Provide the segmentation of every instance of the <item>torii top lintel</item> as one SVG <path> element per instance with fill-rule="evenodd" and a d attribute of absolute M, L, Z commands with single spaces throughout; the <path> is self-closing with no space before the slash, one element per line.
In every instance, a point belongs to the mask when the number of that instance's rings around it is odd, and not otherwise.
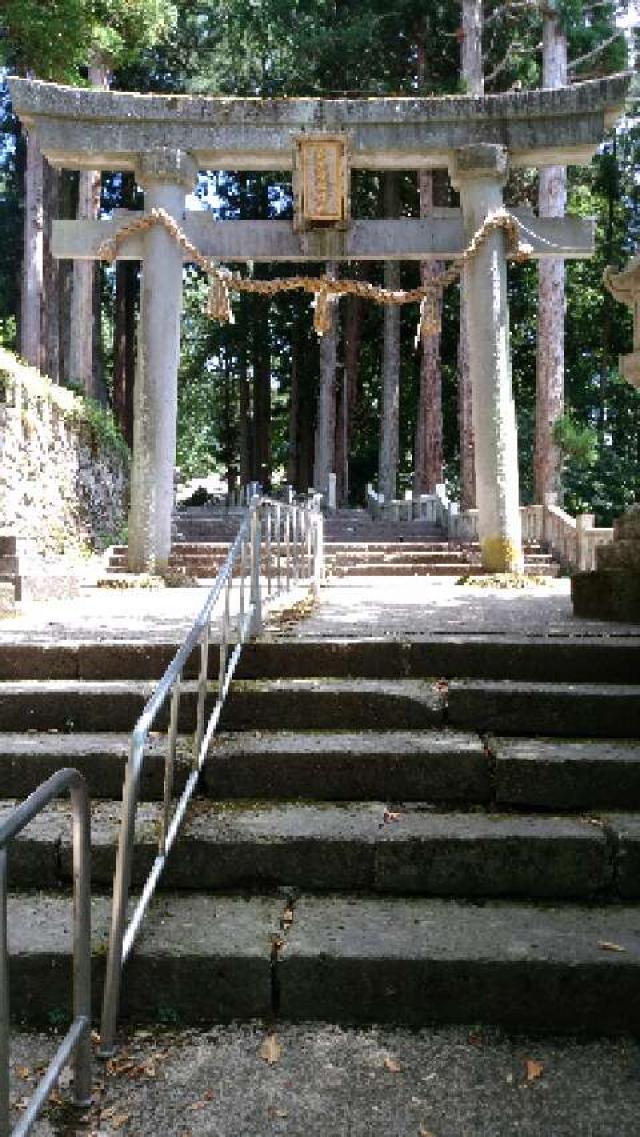
<path fill-rule="evenodd" d="M 454 148 L 483 143 L 505 146 L 513 166 L 570 165 L 588 163 L 607 129 L 622 113 L 631 73 L 624 73 L 553 90 L 518 91 L 480 97 L 291 98 L 265 99 L 197 96 L 148 95 L 71 87 L 12 77 L 9 82 L 14 109 L 26 126 L 35 130 L 44 154 L 54 166 L 75 169 L 134 170 L 139 154 L 170 146 L 191 152 L 201 169 L 256 170 L 284 170 L 292 167 L 292 137 L 305 132 L 347 132 L 351 168 L 410 169 L 445 167 Z"/>

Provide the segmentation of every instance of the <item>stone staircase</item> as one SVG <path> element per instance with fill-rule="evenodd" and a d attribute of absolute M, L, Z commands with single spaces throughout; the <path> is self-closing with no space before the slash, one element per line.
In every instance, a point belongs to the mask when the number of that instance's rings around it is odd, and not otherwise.
<path fill-rule="evenodd" d="M 446 541 L 439 529 L 422 521 L 374 521 L 366 510 L 339 510 L 325 519 L 325 560 L 327 573 L 332 576 L 457 576 L 479 575 L 485 572 L 480 563 L 480 549 L 476 542 Z M 192 578 L 211 579 L 217 574 L 225 559 L 240 522 L 240 511 L 192 507 L 178 512 L 176 524 L 178 538 L 173 543 L 169 567 Z M 560 567 L 538 543 L 528 543 L 525 547 L 525 570 L 527 574 L 557 576 Z M 120 573 L 127 571 L 127 546 L 116 546 L 110 551 L 107 572 Z"/>
<path fill-rule="evenodd" d="M 636 1030 L 640 1019 L 640 638 L 535 639 L 459 637 L 424 641 L 266 641 L 247 646 L 197 798 L 124 978 L 123 1015 L 136 1021 L 205 1022 L 251 1017 L 421 1024 L 431 1021 L 493 1022 L 525 1028 Z M 74 765 L 87 776 L 93 800 L 93 931 L 96 1008 L 104 966 L 120 794 L 131 726 L 175 648 L 169 644 L 6 644 L 0 657 L 0 781 L 4 812 L 59 766 Z M 9 852 L 13 1012 L 24 1021 L 51 1022 L 69 1005 L 71 852 L 68 807 L 62 800 L 35 820 Z M 155 853 L 163 788 L 164 737 L 155 736 L 148 752 L 132 882 L 139 887 Z M 180 737 L 177 790 L 188 774 L 190 738 Z M 180 732 L 192 730 L 194 692 L 186 691 Z"/>

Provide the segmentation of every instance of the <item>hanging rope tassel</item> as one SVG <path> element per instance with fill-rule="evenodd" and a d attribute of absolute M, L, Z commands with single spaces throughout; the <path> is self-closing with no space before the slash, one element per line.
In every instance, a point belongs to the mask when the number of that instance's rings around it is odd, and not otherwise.
<path fill-rule="evenodd" d="M 222 274 L 218 271 L 213 274 L 210 279 L 206 310 L 208 316 L 222 323 L 232 324 L 235 322 L 230 300 L 228 284 Z"/>
<path fill-rule="evenodd" d="M 440 332 L 441 324 L 437 292 L 433 290 L 425 295 L 421 301 L 419 319 L 414 344 L 416 351 L 424 337 L 436 335 Z"/>
<path fill-rule="evenodd" d="M 319 338 L 332 329 L 332 306 L 333 298 L 326 288 L 322 288 L 319 292 L 315 293 L 313 305 L 314 309 L 314 329 Z"/>

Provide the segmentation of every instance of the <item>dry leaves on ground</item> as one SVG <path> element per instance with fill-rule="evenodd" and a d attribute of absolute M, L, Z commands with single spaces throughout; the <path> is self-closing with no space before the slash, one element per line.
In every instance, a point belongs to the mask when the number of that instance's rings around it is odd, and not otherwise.
<path fill-rule="evenodd" d="M 602 950 L 619 953 L 624 953 L 627 949 L 622 945 L 618 944 L 614 942 L 606 941 L 598 941 L 598 947 Z"/>
<path fill-rule="evenodd" d="M 526 1082 L 530 1082 L 535 1081 L 541 1077 L 544 1070 L 544 1064 L 533 1059 L 525 1059 Z"/>
<path fill-rule="evenodd" d="M 195 1111 L 203 1109 L 215 1098 L 215 1091 L 211 1089 L 206 1090 L 201 1099 L 195 1101 L 185 1108 L 190 1111 Z"/>
<path fill-rule="evenodd" d="M 402 1069 L 401 1064 L 395 1059 L 388 1055 L 384 1058 L 384 1067 L 388 1070 L 393 1073 L 399 1073 Z"/>
<path fill-rule="evenodd" d="M 275 1064 L 280 1060 L 282 1049 L 275 1033 L 269 1033 L 261 1045 L 259 1052 L 259 1057 L 271 1065 Z"/>

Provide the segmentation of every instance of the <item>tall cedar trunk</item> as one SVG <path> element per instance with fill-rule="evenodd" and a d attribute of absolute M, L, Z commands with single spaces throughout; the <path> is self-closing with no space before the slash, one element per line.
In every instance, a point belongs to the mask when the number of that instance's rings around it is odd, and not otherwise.
<path fill-rule="evenodd" d="M 58 265 L 59 286 L 58 290 L 59 302 L 59 350 L 60 358 L 59 362 L 60 380 L 67 381 L 71 378 L 70 363 L 71 340 L 70 329 L 70 322 L 73 274 L 73 262 L 68 260 L 59 260 Z M 76 213 L 76 180 L 71 172 L 65 171 L 61 174 L 59 193 L 59 216 L 70 220 Z"/>
<path fill-rule="evenodd" d="M 253 477 L 266 489 L 270 486 L 271 474 L 271 372 L 269 326 L 268 321 L 269 299 L 255 294 L 252 298 L 253 315 L 252 344 L 254 425 L 254 456 Z"/>
<path fill-rule="evenodd" d="M 59 214 L 59 187 L 61 175 L 59 171 L 53 169 L 45 159 L 43 169 L 44 234 L 43 260 L 44 282 L 41 324 L 42 346 L 42 364 L 45 372 L 55 383 L 60 381 L 60 303 L 58 262 L 51 254 L 52 222 Z"/>
<path fill-rule="evenodd" d="M 382 411 L 380 441 L 378 487 L 387 502 L 396 498 L 399 446 L 400 351 L 400 307 L 396 305 L 384 305 L 384 318 L 382 396 Z M 385 172 L 383 179 L 384 217 L 397 218 L 400 212 L 400 203 L 398 174 L 394 172 Z M 384 267 L 384 284 L 387 289 L 398 290 L 400 286 L 400 264 L 396 261 L 386 261 Z"/>
<path fill-rule="evenodd" d="M 563 259 L 539 260 L 538 295 L 538 331 L 536 405 L 536 432 L 534 465 L 536 502 L 544 503 L 546 493 L 560 493 L 561 455 L 553 440 L 553 424 L 564 411 L 564 287 L 565 275 Z M 543 88 L 555 88 L 567 84 L 567 40 L 561 25 L 551 6 L 543 8 Z M 564 215 L 566 203 L 566 171 L 564 167 L 546 167 L 539 171 L 539 215 L 546 217 L 560 217 Z"/>
<path fill-rule="evenodd" d="M 300 441 L 299 432 L 299 405 L 300 372 L 302 360 L 297 322 L 294 315 L 292 326 L 289 410 L 289 427 L 288 434 L 289 442 L 287 458 L 287 482 L 297 489 L 298 482 Z"/>
<path fill-rule="evenodd" d="M 74 379 L 81 384 L 87 395 L 106 402 L 106 394 L 102 375 L 100 341 L 100 300 L 97 280 L 100 270 L 94 261 L 75 260 L 73 270 L 73 285 L 71 319 L 71 370 Z M 77 216 L 79 220 L 97 220 L 100 208 L 101 178 L 100 171 L 83 171 L 78 174 L 78 209 Z M 89 80 L 92 86 L 104 89 L 109 86 L 109 73 L 105 65 L 95 62 L 89 66 Z"/>
<path fill-rule="evenodd" d="M 357 402 L 359 367 L 359 356 L 364 310 L 362 298 L 350 295 L 345 299 L 344 346 L 344 366 L 342 392 L 336 437 L 341 441 L 340 455 L 341 461 L 336 461 L 337 469 L 339 500 L 341 504 L 348 504 L 350 495 L 349 474 L 349 457 L 351 446 L 352 427 Z"/>
<path fill-rule="evenodd" d="M 224 357 L 223 400 L 221 430 L 221 453 L 226 469 L 226 477 L 228 492 L 232 493 L 236 490 L 238 472 L 236 458 L 238 449 L 233 386 L 233 371 L 230 351 L 225 349 Z"/>
<path fill-rule="evenodd" d="M 433 492 L 437 484 L 442 482 L 443 445 L 442 414 L 442 387 L 440 350 L 441 346 L 441 336 L 439 331 L 433 335 L 423 334 L 420 367 L 420 383 L 415 436 L 413 491 L 417 494 Z M 420 215 L 423 219 L 433 212 L 433 172 L 428 170 L 421 170 L 419 176 Z M 434 281 L 443 273 L 443 262 L 429 261 L 420 263 L 422 284 Z"/>
<path fill-rule="evenodd" d="M 44 162 L 38 140 L 31 130 L 26 137 L 24 240 L 24 252 L 21 309 L 21 353 L 24 359 L 34 367 L 41 369 L 44 364 L 42 348 L 41 319 L 44 265 Z"/>
<path fill-rule="evenodd" d="M 113 349 L 113 400 L 114 412 L 130 448 L 133 444 L 133 394 L 135 374 L 136 346 L 136 312 L 138 293 L 138 263 L 119 259 L 116 263 L 115 272 L 114 338 Z M 133 176 L 126 173 L 123 177 L 122 198 L 123 208 L 133 207 L 135 188 Z"/>
<path fill-rule="evenodd" d="M 239 450 L 240 482 L 241 486 L 246 486 L 251 480 L 253 466 L 252 447 L 252 439 L 251 396 L 248 375 L 247 355 L 248 345 L 248 308 L 250 300 L 248 294 L 241 294 L 238 303 L 238 340 L 240 347 L 240 353 L 238 361 L 239 379 Z"/>
<path fill-rule="evenodd" d="M 138 286 L 138 267 L 135 261 L 116 261 L 115 279 L 114 336 L 113 395 L 114 412 L 129 446 L 133 446 L 133 394 L 135 371 L 136 347 L 136 306 Z"/>
<path fill-rule="evenodd" d="M 338 327 L 338 312 L 336 303 L 331 305 L 331 326 L 320 339 L 320 390 L 319 388 L 315 459 L 314 466 L 314 485 L 319 492 L 327 494 L 330 473 L 335 472 L 336 387 L 336 374 Z M 337 275 L 337 265 L 333 262 L 327 262 L 326 271 L 329 276 Z"/>
<path fill-rule="evenodd" d="M 460 469 L 460 503 L 463 510 L 474 508 L 476 503 L 475 470 L 475 451 L 472 412 L 472 392 L 469 363 L 466 291 L 465 276 L 463 271 L 460 288 L 460 318 L 458 356 L 459 385 L 458 390 Z M 470 95 L 480 97 L 484 92 L 484 82 L 482 52 L 483 0 L 462 0 L 461 74 L 465 91 Z"/>

